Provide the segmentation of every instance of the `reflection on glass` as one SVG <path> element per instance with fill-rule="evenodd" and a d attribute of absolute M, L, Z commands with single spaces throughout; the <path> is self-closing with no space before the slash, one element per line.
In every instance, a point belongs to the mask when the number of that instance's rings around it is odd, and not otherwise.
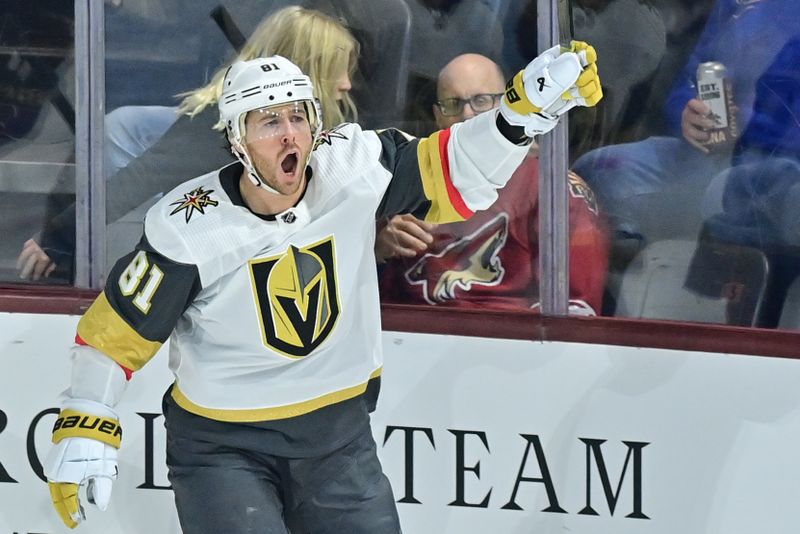
<path fill-rule="evenodd" d="M 761 327 L 789 326 L 780 319 L 798 304 L 783 298 L 800 271 L 792 199 L 798 179 L 798 125 L 795 100 L 798 93 L 797 44 L 800 22 L 794 1 L 717 0 L 706 5 L 704 28 L 696 42 L 668 39 L 663 65 L 681 65 L 663 87 L 670 87 L 664 97 L 652 102 L 662 111 L 637 128 L 639 141 L 606 146 L 581 154 L 572 166 L 595 190 L 602 209 L 609 215 L 613 229 L 612 262 L 610 292 L 614 306 L 605 310 L 616 315 L 699 321 Z M 692 8 L 658 2 L 669 36 L 678 35 L 688 27 L 675 25 L 675 21 L 692 21 Z M 654 85 L 651 94 L 659 97 L 660 87 Z"/>
<path fill-rule="evenodd" d="M 43 5 L 36 3 L 12 2 L 6 4 L 0 16 L 0 155 L 0 210 L 4 214 L 0 226 L 3 236 L 0 252 L 0 282 L 20 281 L 17 265 L 25 276 L 40 279 L 43 274 L 50 274 L 49 283 L 66 283 L 70 276 L 63 270 L 52 272 L 52 265 L 31 238 L 40 231 L 48 216 L 59 211 L 74 198 L 74 114 L 73 7 L 71 2 L 49 2 Z"/>
<path fill-rule="evenodd" d="M 800 22 L 791 0 L 704 0 L 697 2 L 661 0 L 573 0 L 575 37 L 595 45 L 606 98 L 597 109 L 576 109 L 570 115 L 570 295 L 598 314 L 793 328 L 800 327 L 796 283 L 798 271 L 797 188 L 798 166 L 797 53 Z M 291 53 L 265 38 L 267 21 L 290 2 L 135 1 L 105 3 L 107 100 L 105 163 L 108 176 L 109 263 L 136 243 L 147 206 L 179 183 L 234 161 L 218 129 L 213 78 L 248 40 L 250 54 Z M 325 57 L 332 70 L 311 75 L 330 97 L 321 99 L 327 128 L 340 120 L 355 120 L 368 129 L 396 125 L 419 136 L 467 119 L 489 107 L 477 95 L 497 94 L 494 79 L 519 70 L 537 53 L 537 1 L 495 0 L 314 0 L 304 3 L 328 15 L 352 41 Z M 70 204 L 74 190 L 72 5 L 34 9 L 16 5 L 4 12 L 0 46 L 4 59 L 0 121 L 0 176 L 8 215 L 0 266 L 0 280 L 19 280 L 18 259 L 27 277 L 49 275 L 49 282 L 69 282 L 73 263 L 75 216 Z M 463 226 L 429 227 L 408 218 L 389 223 L 379 235 L 379 254 L 401 256 L 388 261 L 382 272 L 398 271 L 410 294 L 386 297 L 442 305 L 467 296 L 517 307 L 537 307 L 537 179 L 515 190 L 516 179 L 495 207 Z M 424 256 L 441 259 L 463 245 L 459 267 L 411 283 L 411 267 Z M 450 62 L 467 51 L 489 62 L 493 71 L 471 86 Z M 489 232 L 477 264 L 464 243 L 466 236 L 483 237 Z M 517 175 L 538 176 L 538 159 L 533 151 Z M 289 23 L 279 25 L 311 48 L 321 41 L 305 37 Z M 33 237 L 48 255 L 43 259 L 26 242 Z M 491 233 L 497 216 L 506 218 L 501 231 Z M 480 266 L 467 275 L 463 261 Z"/>

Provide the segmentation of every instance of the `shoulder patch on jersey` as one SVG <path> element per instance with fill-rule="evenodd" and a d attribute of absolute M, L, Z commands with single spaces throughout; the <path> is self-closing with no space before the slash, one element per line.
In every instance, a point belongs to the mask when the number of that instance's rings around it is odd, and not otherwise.
<path fill-rule="evenodd" d="M 329 130 L 322 131 L 319 136 L 316 140 L 313 150 L 315 150 L 320 146 L 324 144 L 331 145 L 334 139 L 348 140 L 349 138 L 340 131 L 346 126 L 346 123 L 335 126 Z"/>
<path fill-rule="evenodd" d="M 595 195 L 593 191 L 580 176 L 569 170 L 568 175 L 568 181 L 569 191 L 572 197 L 581 198 L 585 201 L 589 210 L 596 215 L 597 215 L 599 211 Z"/>
<path fill-rule="evenodd" d="M 195 212 L 199 212 L 201 215 L 205 214 L 205 208 L 218 206 L 219 202 L 210 196 L 215 190 L 205 190 L 200 186 L 183 195 L 183 198 L 169 204 L 171 206 L 178 206 L 170 212 L 170 216 L 175 215 L 183 211 L 185 216 L 185 222 L 188 223 Z"/>

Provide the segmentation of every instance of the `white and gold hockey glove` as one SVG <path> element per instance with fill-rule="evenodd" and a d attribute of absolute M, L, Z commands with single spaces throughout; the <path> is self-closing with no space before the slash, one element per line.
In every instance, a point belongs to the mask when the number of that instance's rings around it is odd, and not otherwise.
<path fill-rule="evenodd" d="M 71 529 L 86 518 L 79 496 L 79 491 L 82 487 L 87 501 L 102 510 L 106 509 L 110 500 L 112 485 L 117 476 L 117 451 L 121 445 L 122 432 L 117 415 L 113 408 L 119 401 L 127 385 L 127 374 L 117 363 L 99 351 L 83 344 L 74 346 L 71 352 L 72 363 L 70 387 L 66 392 L 61 411 L 54 426 L 52 440 L 54 444 L 44 462 L 44 473 L 47 479 L 54 507 L 65 524 Z"/>
<path fill-rule="evenodd" d="M 99 402 L 79 399 L 70 399 L 65 402 L 54 426 L 52 440 L 54 444 L 44 463 L 44 473 L 47 479 L 54 507 L 67 527 L 73 528 L 86 518 L 79 497 L 79 488 L 85 486 L 87 500 L 103 511 L 108 507 L 113 482 L 117 477 L 117 451 L 121 444 L 122 432 L 117 416 L 111 408 Z"/>
<path fill-rule="evenodd" d="M 530 137 L 547 133 L 555 127 L 559 116 L 576 106 L 595 106 L 603 96 L 596 64 L 597 54 L 592 46 L 580 41 L 572 41 L 569 49 L 557 45 L 542 53 L 509 81 L 500 105 L 500 112 L 509 124 L 524 127 L 526 135 Z"/>

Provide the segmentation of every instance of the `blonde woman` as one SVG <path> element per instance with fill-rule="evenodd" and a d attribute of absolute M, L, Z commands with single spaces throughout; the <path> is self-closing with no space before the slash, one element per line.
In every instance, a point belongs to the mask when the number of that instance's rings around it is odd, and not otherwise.
<path fill-rule="evenodd" d="M 323 113 L 323 128 L 328 129 L 338 124 L 356 119 L 356 109 L 349 92 L 359 50 L 358 43 L 348 30 L 335 20 L 320 12 L 295 6 L 279 10 L 262 22 L 242 49 L 235 61 L 252 59 L 272 55 L 279 55 L 287 58 L 300 67 L 310 77 L 316 88 L 315 95 L 320 102 Z M 185 98 L 178 107 L 178 113 L 194 117 L 210 105 L 215 107 L 222 90 L 222 81 L 228 66 L 218 71 L 207 85 L 194 91 L 184 94 Z"/>
<path fill-rule="evenodd" d="M 115 222 L 135 208 L 190 178 L 220 167 L 234 161 L 223 136 L 216 104 L 222 89 L 222 80 L 229 64 L 218 70 L 207 85 L 185 94 L 178 108 L 160 108 L 175 117 L 174 123 L 150 146 L 141 147 L 139 156 L 119 170 L 107 183 L 106 211 L 108 223 Z M 340 123 L 357 119 L 355 106 L 349 94 L 359 52 L 359 44 L 346 27 L 336 20 L 318 11 L 293 6 L 276 11 L 259 25 L 234 61 L 247 60 L 262 56 L 281 55 L 291 60 L 310 76 L 315 88 L 315 97 L 320 101 L 324 128 L 330 128 Z M 36 280 L 50 276 L 58 266 L 58 277 L 70 280 L 75 246 L 75 209 L 73 205 L 46 223 L 40 235 L 26 241 L 17 262 L 20 278 Z M 111 264 L 116 258 L 112 250 L 126 250 L 135 243 L 117 239 L 109 244 Z M 137 120 L 142 120 L 141 113 L 155 113 L 151 108 L 144 110 L 139 108 Z M 137 107 L 128 107 L 127 112 L 136 113 Z M 138 230 L 131 233 L 130 240 L 139 234 Z"/>

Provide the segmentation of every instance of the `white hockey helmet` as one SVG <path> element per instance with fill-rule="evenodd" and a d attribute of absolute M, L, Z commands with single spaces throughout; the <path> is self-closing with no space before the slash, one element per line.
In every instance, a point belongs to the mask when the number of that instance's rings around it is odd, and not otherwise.
<path fill-rule="evenodd" d="M 223 81 L 222 93 L 218 103 L 221 121 L 225 124 L 234 154 L 245 166 L 249 172 L 252 182 L 272 192 L 278 192 L 267 186 L 252 164 L 244 142 L 247 135 L 245 127 L 245 118 L 249 112 L 295 103 L 302 107 L 308 120 L 312 137 L 312 147 L 322 128 L 322 120 L 319 104 L 314 96 L 312 81 L 295 64 L 280 55 L 235 62 L 227 71 Z"/>

